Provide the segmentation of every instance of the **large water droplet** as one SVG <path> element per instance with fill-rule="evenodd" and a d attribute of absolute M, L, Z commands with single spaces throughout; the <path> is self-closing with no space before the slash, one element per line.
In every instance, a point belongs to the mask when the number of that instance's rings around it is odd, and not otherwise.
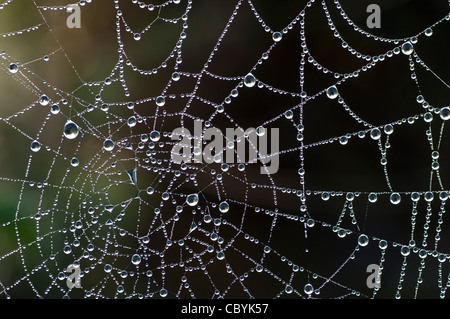
<path fill-rule="evenodd" d="M 199 201 L 199 197 L 197 193 L 193 193 L 195 194 L 191 194 L 186 197 L 186 202 L 189 206 L 193 206 L 192 207 L 197 205 Z"/>
<path fill-rule="evenodd" d="M 79 161 L 78 158 L 74 157 L 71 159 L 71 166 L 76 167 L 80 166 L 79 165 Z"/>
<path fill-rule="evenodd" d="M 19 69 L 17 64 L 13 63 L 11 63 L 9 67 L 9 72 L 13 74 L 15 74 L 19 71 L 17 70 Z"/>
<path fill-rule="evenodd" d="M 256 129 L 256 133 L 258 137 L 259 136 L 261 137 L 265 135 L 266 131 L 264 127 L 260 126 L 259 125 Z"/>
<path fill-rule="evenodd" d="M 389 135 L 393 133 L 394 129 L 393 125 L 389 124 L 388 124 L 384 126 L 384 130 L 385 134 Z"/>
<path fill-rule="evenodd" d="M 224 201 L 220 203 L 219 206 L 219 210 L 221 213 L 225 213 L 229 211 L 229 204 L 225 201 Z"/>
<path fill-rule="evenodd" d="M 441 109 L 440 113 L 440 117 L 444 120 L 446 121 L 450 119 L 450 109 L 449 107 L 445 107 Z"/>
<path fill-rule="evenodd" d="M 272 36 L 273 40 L 276 42 L 277 42 L 281 41 L 282 37 L 282 34 L 279 32 L 274 32 Z"/>
<path fill-rule="evenodd" d="M 127 124 L 130 127 L 132 127 L 136 126 L 137 123 L 136 118 L 135 116 L 132 116 L 128 119 Z"/>
<path fill-rule="evenodd" d="M 253 87 L 256 83 L 256 79 L 253 74 L 249 73 L 249 75 L 248 73 L 244 79 L 244 82 L 245 86 L 250 88 Z"/>
<path fill-rule="evenodd" d="M 371 138 L 374 140 L 379 140 L 381 137 L 381 132 L 379 128 L 373 128 L 370 133 Z"/>
<path fill-rule="evenodd" d="M 174 72 L 172 75 L 172 80 L 175 81 L 179 81 L 181 76 L 180 75 L 178 72 Z"/>
<path fill-rule="evenodd" d="M 42 95 L 39 100 L 39 103 L 43 106 L 47 106 L 49 103 L 49 99 L 46 95 Z"/>
<path fill-rule="evenodd" d="M 399 204 L 401 200 L 401 197 L 399 193 L 395 192 L 391 194 L 390 199 L 391 203 L 395 205 Z"/>
<path fill-rule="evenodd" d="M 68 246 L 65 246 L 63 250 L 65 254 L 70 254 L 72 251 L 71 247 L 67 245 Z"/>
<path fill-rule="evenodd" d="M 408 55 L 412 54 L 414 50 L 413 45 L 412 46 L 411 42 L 408 41 L 404 43 L 401 48 L 403 54 Z"/>
<path fill-rule="evenodd" d="M 138 254 L 134 254 L 131 259 L 131 262 L 135 265 L 139 265 L 141 262 L 141 256 Z"/>
<path fill-rule="evenodd" d="M 108 139 L 106 141 L 105 139 L 103 146 L 104 150 L 108 151 L 112 151 L 114 149 L 115 145 L 115 144 L 112 140 Z"/>
<path fill-rule="evenodd" d="M 51 113 L 55 115 L 59 113 L 60 112 L 60 108 L 59 105 L 55 104 L 56 105 L 52 105 L 51 109 Z"/>
<path fill-rule="evenodd" d="M 321 195 L 322 200 L 326 201 L 329 200 L 330 196 L 331 195 L 327 192 L 323 192 Z"/>
<path fill-rule="evenodd" d="M 64 128 L 64 135 L 66 138 L 71 140 L 76 138 L 78 136 L 79 132 L 78 126 L 72 121 L 70 120 L 68 120 L 65 125 Z"/>
<path fill-rule="evenodd" d="M 217 253 L 217 258 L 218 260 L 222 260 L 226 257 L 225 256 L 224 252 L 220 251 Z"/>
<path fill-rule="evenodd" d="M 34 152 L 38 152 L 41 148 L 41 144 L 37 141 L 33 141 L 30 146 L 30 149 Z"/>
<path fill-rule="evenodd" d="M 383 250 L 385 250 L 388 246 L 388 244 L 386 240 L 380 240 L 379 244 L 379 248 Z"/>
<path fill-rule="evenodd" d="M 326 94 L 329 99 L 335 99 L 337 98 L 339 94 L 338 90 L 336 86 L 332 86 L 330 87 L 326 90 Z"/>
<path fill-rule="evenodd" d="M 363 234 L 361 234 L 358 239 L 358 244 L 363 247 L 367 246 L 369 242 L 369 239 L 367 235 Z"/>
<path fill-rule="evenodd" d="M 167 297 L 168 293 L 169 292 L 165 289 L 161 289 L 160 292 L 160 296 L 163 298 Z"/>
<path fill-rule="evenodd" d="M 402 246 L 401 250 L 400 250 L 402 255 L 406 257 L 407 256 L 410 254 L 410 248 L 407 246 Z"/>
<path fill-rule="evenodd" d="M 411 193 L 411 200 L 415 202 L 419 201 L 420 199 L 420 194 L 418 192 L 415 192 Z"/>
<path fill-rule="evenodd" d="M 150 140 L 154 142 L 156 142 L 160 140 L 160 132 L 156 131 L 152 131 L 150 134 Z"/>
<path fill-rule="evenodd" d="M 309 283 L 305 285 L 304 288 L 304 292 L 309 295 L 311 295 L 314 291 L 314 287 Z"/>
<path fill-rule="evenodd" d="M 160 107 L 164 106 L 166 102 L 165 98 L 161 96 L 158 96 L 156 100 L 156 105 Z"/>
<path fill-rule="evenodd" d="M 110 273 L 112 270 L 112 266 L 110 264 L 106 264 L 104 267 L 104 270 L 106 273 Z"/>
<path fill-rule="evenodd" d="M 377 201 L 378 197 L 376 193 L 370 193 L 368 197 L 369 202 L 374 203 Z"/>

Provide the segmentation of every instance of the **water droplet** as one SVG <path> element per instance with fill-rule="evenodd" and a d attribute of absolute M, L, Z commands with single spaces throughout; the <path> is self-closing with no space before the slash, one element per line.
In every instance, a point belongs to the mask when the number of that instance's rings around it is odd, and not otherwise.
<path fill-rule="evenodd" d="M 229 204 L 225 201 L 224 201 L 220 203 L 219 206 L 219 211 L 222 213 L 227 213 L 229 210 Z"/>
<path fill-rule="evenodd" d="M 13 74 L 15 74 L 19 71 L 17 70 L 19 69 L 17 64 L 13 63 L 11 63 L 9 67 L 9 72 Z"/>
<path fill-rule="evenodd" d="M 425 31 L 425 35 L 429 37 L 430 36 L 432 36 L 433 32 L 434 31 L 430 28 L 427 28 Z"/>
<path fill-rule="evenodd" d="M 135 265 L 139 265 L 141 262 L 141 256 L 138 254 L 134 254 L 131 259 L 131 262 Z"/>
<path fill-rule="evenodd" d="M 189 231 L 190 234 L 192 232 L 198 228 L 198 226 L 195 222 L 194 220 L 191 224 Z"/>
<path fill-rule="evenodd" d="M 43 106 L 47 106 L 49 103 L 49 99 L 46 95 L 42 95 L 39 100 L 39 103 Z"/>
<path fill-rule="evenodd" d="M 132 127 L 136 126 L 137 123 L 136 118 L 135 116 L 131 116 L 127 121 L 127 125 L 130 127 Z"/>
<path fill-rule="evenodd" d="M 293 112 L 290 110 L 289 110 L 285 112 L 284 115 L 286 119 L 292 119 L 293 117 Z"/>
<path fill-rule="evenodd" d="M 399 204 L 401 200 L 401 195 L 398 193 L 395 192 L 391 194 L 390 199 L 391 203 L 395 205 Z"/>
<path fill-rule="evenodd" d="M 419 251 L 419 257 L 423 259 L 427 257 L 428 254 L 426 250 L 422 249 Z"/>
<path fill-rule="evenodd" d="M 290 285 L 286 285 L 285 290 L 285 291 L 287 294 L 291 294 L 293 291 L 293 287 Z"/>
<path fill-rule="evenodd" d="M 309 295 L 311 295 L 314 291 L 314 287 L 309 283 L 305 285 L 304 288 L 304 292 Z"/>
<path fill-rule="evenodd" d="M 165 202 L 166 201 L 170 198 L 170 196 L 168 192 L 164 192 L 163 194 L 162 192 L 162 198 Z"/>
<path fill-rule="evenodd" d="M 172 80 L 175 81 L 179 81 L 181 76 L 180 75 L 178 72 L 174 72 L 172 75 Z"/>
<path fill-rule="evenodd" d="M 425 201 L 429 202 L 433 201 L 434 197 L 434 194 L 431 192 L 429 191 L 425 193 L 424 196 Z"/>
<path fill-rule="evenodd" d="M 165 98 L 161 96 L 158 96 L 156 100 L 156 105 L 160 107 L 164 106 L 166 102 Z"/>
<path fill-rule="evenodd" d="M 272 36 L 273 40 L 276 42 L 277 42 L 281 41 L 282 37 L 282 34 L 279 32 L 274 32 Z"/>
<path fill-rule="evenodd" d="M 376 128 L 373 128 L 370 133 L 371 138 L 374 140 L 379 140 L 381 137 L 381 133 L 380 129 Z"/>
<path fill-rule="evenodd" d="M 217 258 L 218 260 L 222 260 L 226 257 L 225 256 L 224 252 L 220 251 L 217 253 Z"/>
<path fill-rule="evenodd" d="M 415 202 L 419 201 L 420 197 L 420 194 L 417 192 L 413 192 L 411 195 L 411 200 Z"/>
<path fill-rule="evenodd" d="M 337 233 L 340 238 L 344 238 L 347 234 L 346 230 L 341 228 L 342 229 L 339 229 Z"/>
<path fill-rule="evenodd" d="M 139 33 L 135 33 L 133 37 L 134 37 L 134 40 L 139 41 L 141 38 L 141 34 Z"/>
<path fill-rule="evenodd" d="M 440 113 L 440 117 L 444 120 L 446 121 L 450 119 L 450 109 L 449 107 L 445 107 L 441 109 Z"/>
<path fill-rule="evenodd" d="M 392 134 L 394 130 L 394 129 L 393 125 L 389 124 L 388 124 L 384 126 L 384 132 L 388 135 Z"/>
<path fill-rule="evenodd" d="M 114 149 L 115 145 L 115 144 L 112 140 L 108 139 L 106 141 L 105 139 L 103 146 L 104 150 L 108 151 L 112 151 Z"/>
<path fill-rule="evenodd" d="M 59 113 L 60 112 L 60 108 L 59 105 L 55 105 L 57 104 L 53 105 L 52 105 L 51 109 L 51 113 L 55 115 Z"/>
<path fill-rule="evenodd" d="M 65 125 L 64 128 L 64 135 L 66 138 L 71 140 L 76 138 L 78 136 L 79 132 L 78 126 L 72 121 L 70 120 L 68 120 Z"/>
<path fill-rule="evenodd" d="M 348 142 L 348 137 L 346 136 L 341 136 L 339 139 L 340 144 L 342 145 L 346 145 Z"/>
<path fill-rule="evenodd" d="M 250 88 L 254 86 L 256 83 L 256 78 L 252 75 L 254 74 L 249 73 L 244 79 L 244 82 L 245 86 Z"/>
<path fill-rule="evenodd" d="M 338 90 L 336 86 L 332 86 L 330 87 L 326 90 L 326 94 L 329 99 L 336 99 L 339 95 L 339 94 Z"/>
<path fill-rule="evenodd" d="M 385 250 L 388 246 L 388 244 L 386 240 L 380 240 L 379 243 L 379 248 L 383 250 Z"/>
<path fill-rule="evenodd" d="M 105 264 L 104 269 L 104 270 L 106 273 L 110 273 L 112 270 L 112 266 L 109 264 Z"/>
<path fill-rule="evenodd" d="M 407 256 L 410 254 L 410 248 L 407 246 L 402 246 L 401 249 L 401 254 L 406 257 Z"/>
<path fill-rule="evenodd" d="M 71 159 L 71 166 L 76 167 L 80 166 L 79 165 L 79 161 L 78 158 L 74 157 Z"/>
<path fill-rule="evenodd" d="M 152 131 L 150 134 L 150 140 L 154 142 L 156 142 L 160 140 L 160 132 L 156 131 Z"/>
<path fill-rule="evenodd" d="M 327 192 L 323 192 L 321 195 L 322 200 L 326 201 L 329 200 L 330 196 L 331 195 Z"/>
<path fill-rule="evenodd" d="M 165 289 L 161 289 L 160 292 L 160 296 L 163 298 L 167 297 L 168 293 L 169 292 Z"/>
<path fill-rule="evenodd" d="M 406 55 L 409 55 L 413 53 L 414 49 L 412 44 L 410 44 L 412 43 L 408 41 L 404 43 L 403 44 L 401 48 L 402 53 Z"/>
<path fill-rule="evenodd" d="M 38 152 L 41 148 L 41 144 L 37 141 L 33 141 L 30 146 L 30 149 L 34 152 Z"/>
<path fill-rule="evenodd" d="M 370 193 L 368 197 L 369 202 L 374 203 L 377 201 L 378 197 L 376 193 Z"/>
<path fill-rule="evenodd" d="M 126 171 L 128 176 L 129 177 L 131 182 L 133 185 L 137 185 L 137 169 L 135 168 L 133 169 L 131 169 Z"/>
<path fill-rule="evenodd" d="M 188 205 L 193 207 L 197 205 L 199 201 L 199 197 L 197 193 L 193 193 L 195 194 L 191 194 L 186 197 L 186 202 Z"/>
<path fill-rule="evenodd" d="M 65 246 L 63 250 L 64 254 L 70 254 L 72 251 L 71 247 L 67 245 L 68 246 Z"/>
<path fill-rule="evenodd" d="M 363 234 L 361 234 L 358 239 L 358 244 L 362 247 L 364 247 L 368 245 L 369 241 L 369 239 L 367 235 Z"/>
<path fill-rule="evenodd" d="M 260 137 L 265 135 L 266 131 L 264 127 L 260 126 L 259 125 L 256 129 L 256 133 L 258 137 L 259 135 Z"/>

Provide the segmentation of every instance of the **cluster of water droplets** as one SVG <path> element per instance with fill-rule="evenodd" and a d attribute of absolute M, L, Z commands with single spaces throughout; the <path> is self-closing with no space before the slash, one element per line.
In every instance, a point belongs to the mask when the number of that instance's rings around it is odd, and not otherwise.
<path fill-rule="evenodd" d="M 191 274 L 202 274 L 213 291 L 212 298 L 225 298 L 236 285 L 251 299 L 259 290 L 247 283 L 249 277 L 262 273 L 275 282 L 277 297 L 293 294 L 305 298 L 321 297 L 322 288 L 329 284 L 341 290 L 343 296 L 354 295 L 361 296 L 361 292 L 333 279 L 344 265 L 338 266 L 335 273 L 321 275 L 297 263 L 297 256 L 284 256 L 271 238 L 286 231 L 277 224 L 281 220 L 295 225 L 306 237 L 318 228 L 333 231 L 341 241 L 352 239 L 356 248 L 348 260 L 353 260 L 358 251 L 376 246 L 380 251 L 380 275 L 384 270 L 385 252 L 392 247 L 403 259 L 395 298 L 400 298 L 409 257 L 416 256 L 420 259 L 419 274 L 425 271 L 425 258 L 434 257 L 441 265 L 439 287 L 443 298 L 448 286 L 442 278 L 442 264 L 450 260 L 450 255 L 437 251 L 448 193 L 445 189 L 424 191 L 397 191 L 389 181 L 387 150 L 391 148 L 389 140 L 402 125 L 415 123 L 420 119 L 427 123 L 450 120 L 450 106 L 431 106 L 421 94 L 416 99 L 425 112 L 390 123 L 373 125 L 363 120 L 347 105 L 345 92 L 340 86 L 346 81 L 372 69 L 377 64 L 398 55 L 426 68 L 415 49 L 422 36 L 431 37 L 437 24 L 448 20 L 448 16 L 415 36 L 403 39 L 387 39 L 373 35 L 356 26 L 336 0 L 334 4 L 344 20 L 358 32 L 370 39 L 391 43 L 391 50 L 377 56 L 365 55 L 352 48 L 337 30 L 325 1 L 321 4 L 333 34 L 352 55 L 367 62 L 364 66 L 346 74 L 335 72 L 320 64 L 307 48 L 305 18 L 309 8 L 318 4 L 311 0 L 285 28 L 275 31 L 265 22 L 252 1 L 237 1 L 233 12 L 202 70 L 197 73 L 183 72 L 183 45 L 188 36 L 190 14 L 194 1 L 168 0 L 161 4 L 150 4 L 135 0 L 130 2 L 145 13 L 157 13 L 156 18 L 141 30 L 133 30 L 119 0 L 113 0 L 117 23 L 117 65 L 103 81 L 81 83 L 92 92 L 92 99 L 86 101 L 75 94 L 47 85 L 41 90 L 34 83 L 30 87 L 36 98 L 31 105 L 49 112 L 41 131 L 52 116 L 65 119 L 56 134 L 62 134 L 61 148 L 48 146 L 45 134 L 28 135 L 12 124 L 15 129 L 27 138 L 31 154 L 19 205 L 27 200 L 25 187 L 38 188 L 41 202 L 50 201 L 49 207 L 39 204 L 38 212 L 23 218 L 36 223 L 37 238 L 30 244 L 37 247 L 44 261 L 43 266 L 29 271 L 24 244 L 11 254 L 21 255 L 23 267 L 29 276 L 46 269 L 53 281 L 43 293 L 32 286 L 33 293 L 40 298 L 56 286 L 67 298 L 73 291 L 62 285 L 68 277 L 60 259 L 62 255 L 77 268 L 88 265 L 82 272 L 82 281 L 87 280 L 95 268 L 100 267 L 104 276 L 96 286 L 82 289 L 85 297 L 108 297 L 107 286 L 112 283 L 114 297 L 195 297 L 203 292 L 194 290 Z M 298 189 L 284 187 L 269 178 L 266 185 L 252 181 L 246 173 L 248 162 L 237 165 L 221 164 L 217 169 L 195 163 L 174 163 L 170 157 L 171 133 L 164 130 L 164 120 L 179 116 L 180 125 L 184 125 L 194 101 L 200 101 L 213 110 L 204 121 L 205 127 L 211 127 L 215 117 L 222 115 L 237 123 L 227 112 L 226 106 L 233 107 L 243 89 L 253 94 L 257 89 L 266 90 L 282 96 L 288 95 L 300 102 L 256 126 L 257 137 L 268 136 L 267 126 L 281 119 L 283 125 L 292 126 L 298 147 L 281 150 L 277 156 L 300 151 Z M 355 137 L 368 140 L 379 148 L 381 156 L 380 164 L 385 169 L 388 191 L 378 192 L 307 190 L 304 150 L 336 142 L 347 148 Z M 232 78 L 213 74 L 209 67 L 243 5 L 248 6 L 270 41 L 270 46 L 250 69 Z M 408 243 L 398 243 L 379 238 L 366 232 L 361 225 L 355 206 L 362 199 L 372 206 L 381 201 L 387 201 L 395 208 L 411 202 L 411 238 Z M 322 97 L 342 106 L 349 116 L 366 129 L 306 144 L 303 111 L 308 102 Z M 271 51 L 286 39 L 285 34 L 299 31 L 302 49 L 300 56 L 300 87 L 298 92 L 288 92 L 268 84 L 259 76 L 258 66 L 269 63 Z M 126 53 L 125 34 L 141 45 L 147 42 L 148 32 L 156 22 L 179 26 L 180 33 L 172 51 L 153 68 L 146 70 L 136 65 Z M 150 79 L 164 69 L 170 69 L 166 87 L 156 94 L 135 101 L 126 80 L 124 68 Z M 344 204 L 336 224 L 330 224 L 319 219 L 306 203 L 311 196 L 318 196 L 326 204 L 340 199 Z M 315 94 L 305 93 L 305 66 L 307 62 L 325 74 L 331 73 L 337 81 Z M 23 63 L 3 53 L 0 67 L 27 89 L 35 74 Z M 219 103 L 199 96 L 202 78 L 207 76 L 216 80 L 236 83 Z M 28 173 L 44 150 L 53 155 L 48 180 L 36 182 L 32 180 Z M 423 200 L 427 206 L 422 243 L 416 243 L 415 228 L 417 224 L 418 203 Z M 246 232 L 248 221 L 270 219 L 270 225 L 261 237 Z M 105 103 L 103 93 L 117 83 L 122 87 L 125 101 Z M 186 77 L 196 82 L 192 93 L 170 94 L 171 87 Z M 434 247 L 430 247 L 429 230 L 433 216 L 432 203 L 440 202 Z M 249 196 L 268 189 L 274 192 L 261 203 L 273 201 L 269 207 L 260 207 L 249 200 Z M 53 182 L 53 169 L 60 159 L 69 165 L 63 171 L 62 182 Z M 88 138 L 95 140 L 95 156 L 83 160 L 81 152 L 86 147 Z M 164 18 L 164 8 L 183 6 L 183 12 L 178 18 Z M 441 166 L 439 149 L 431 151 L 431 170 L 438 173 Z M 11 37 L 51 26 L 44 20 L 40 25 L 7 34 L 2 37 Z M 229 197 L 235 182 L 245 187 L 244 200 Z M 97 127 L 90 123 L 88 115 L 97 112 L 106 115 L 106 121 Z M 30 281 L 24 278 L 14 283 L 0 283 L 0 294 L 8 295 L 18 283 Z M 279 209 L 279 194 L 290 198 L 293 203 L 292 211 Z M 130 197 L 118 203 L 119 192 L 115 188 L 125 185 L 131 189 Z M 172 233 L 188 218 L 188 227 L 183 237 L 175 238 Z M 42 238 L 51 238 L 51 253 L 49 258 L 41 248 Z M 224 277 L 225 273 L 233 279 L 224 287 L 216 286 L 216 276 Z M 6 227 L 13 225 L 18 235 L 22 216 L 0 225 Z M 66 6 L 38 6 L 36 10 L 65 11 Z M 171 108 L 179 99 L 184 102 L 184 111 L 173 114 Z M 67 227 L 55 230 L 58 214 L 63 214 Z M 45 196 L 49 185 L 58 192 L 53 202 Z M 50 63 L 52 54 L 62 51 L 63 47 L 36 60 Z M 202 178 L 206 178 L 214 190 L 211 194 L 203 188 Z M 270 265 L 275 260 L 288 270 L 279 272 Z M 167 259 L 174 250 L 180 257 L 178 261 L 169 263 Z M 170 280 L 179 281 L 179 291 L 168 288 Z M 243 260 L 235 267 L 232 255 L 237 253 Z M 183 273 L 176 279 L 169 278 L 172 269 Z M 144 107 L 155 112 L 150 116 L 140 116 Z M 39 232 L 46 223 L 53 227 L 45 233 Z M 251 246 L 248 251 L 240 247 L 240 240 Z M 417 77 L 411 65 L 411 78 L 418 84 Z M 91 0 L 77 2 L 82 7 L 91 4 Z M 199 147 L 193 149 L 193 155 L 203 155 Z M 161 248 L 152 247 L 158 240 L 164 242 Z M 0 255 L 0 262 L 5 262 L 10 254 Z M 304 252 L 308 255 L 315 247 L 310 245 Z M 222 272 L 212 274 L 218 263 Z M 1 11 L 12 1 L 8 0 L 0 6 Z M 419 275 L 416 291 L 424 279 Z M 136 222 L 135 228 L 121 222 Z M 120 107 L 123 114 L 117 115 L 114 110 Z M 227 147 L 231 149 L 235 141 L 228 141 Z M 351 226 L 344 225 L 348 214 Z M 433 140 L 431 129 L 426 135 Z M 151 175 L 154 181 L 141 177 Z M 120 125 L 120 130 L 111 129 L 115 125 Z M 144 228 L 149 219 L 152 226 Z M 65 145 L 75 147 L 66 151 Z M 213 158 L 220 162 L 220 154 Z M 235 181 L 227 185 L 229 177 Z M 3 177 L 1 181 L 14 182 Z M 126 136 L 119 132 L 127 130 Z"/>

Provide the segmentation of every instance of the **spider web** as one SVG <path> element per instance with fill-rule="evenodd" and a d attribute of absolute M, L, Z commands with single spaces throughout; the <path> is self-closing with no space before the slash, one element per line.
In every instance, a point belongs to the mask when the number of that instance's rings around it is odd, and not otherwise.
<path fill-rule="evenodd" d="M 169 0 L 164 2 L 133 1 L 80 1 L 82 28 L 66 28 L 68 1 L 9 0 L 0 5 L 1 134 L 0 295 L 5 298 L 376 298 L 446 297 L 450 283 L 448 241 L 445 232 L 447 189 L 448 128 L 445 122 L 450 118 L 448 74 L 448 2 L 440 1 L 392 5 L 382 16 L 383 29 L 365 30 L 366 5 L 335 1 L 216 1 Z M 194 132 L 195 121 L 201 121 L 204 135 L 206 128 L 255 128 L 269 136 L 275 127 L 280 130 L 279 150 L 268 157 L 279 157 L 280 168 L 276 174 L 260 174 L 267 169 L 264 154 L 250 143 L 258 155 L 258 162 L 223 163 L 224 155 L 241 137 L 226 140 L 222 151 L 209 163 L 176 163 L 170 156 L 175 143 L 172 132 L 179 127 Z M 67 286 L 69 264 L 80 271 L 80 288 Z M 378 285 L 368 287 L 368 266 L 374 264 L 379 268 Z M 187 133 L 182 136 L 195 142 L 201 137 Z M 413 20 L 422 9 L 428 17 Z"/>

